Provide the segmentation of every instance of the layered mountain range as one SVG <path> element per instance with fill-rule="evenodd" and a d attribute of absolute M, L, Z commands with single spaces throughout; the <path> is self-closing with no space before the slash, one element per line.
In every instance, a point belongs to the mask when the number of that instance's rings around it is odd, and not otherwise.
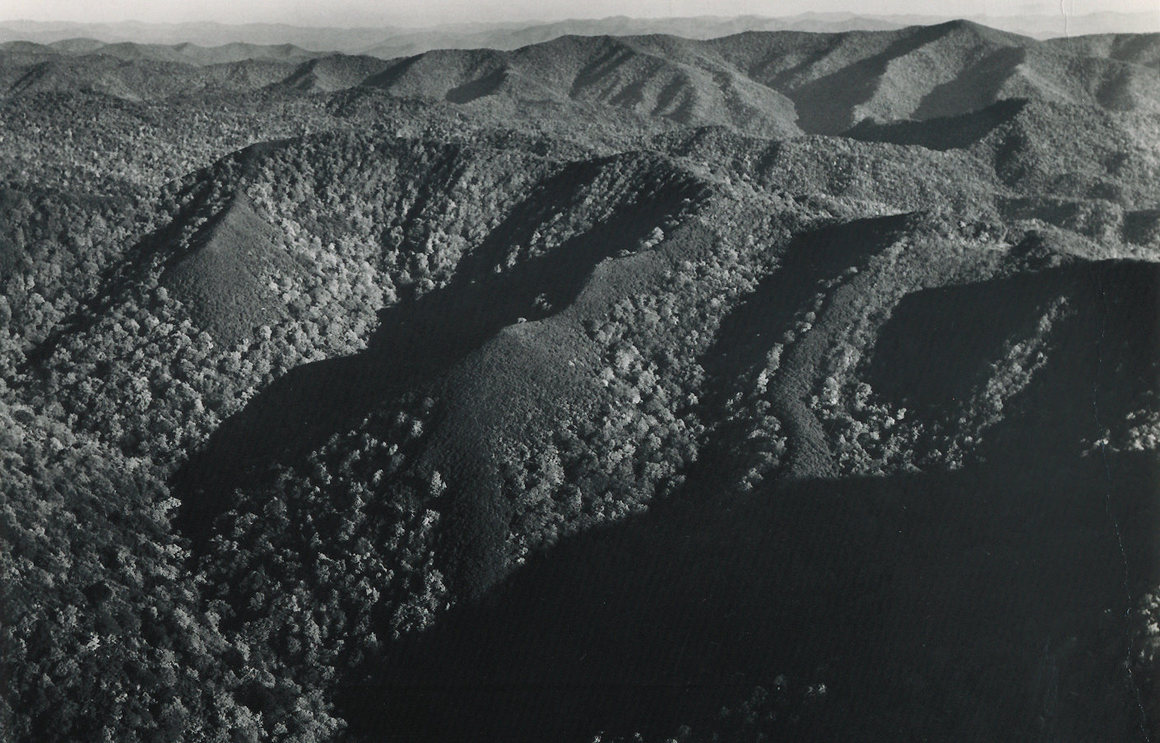
<path fill-rule="evenodd" d="M 512 50 L 440 50 L 399 58 L 309 53 L 297 47 L 5 42 L 0 55 L 0 522 L 3 526 L 0 727 L 17 740 L 861 740 L 936 739 L 1150 740 L 1159 734 L 1160 446 L 1160 36 L 1112 35 L 1039 41 L 963 21 L 882 31 L 745 33 L 702 41 L 668 35 L 565 37 Z"/>
<path fill-rule="evenodd" d="M 298 26 L 281 23 L 224 24 L 215 22 L 149 23 L 136 21 L 95 23 L 17 20 L 0 21 L 0 41 L 28 41 L 47 43 L 83 39 L 106 43 L 193 44 L 212 47 L 227 44 L 291 44 L 311 50 L 347 53 L 363 53 L 388 59 L 438 49 L 512 49 L 569 35 L 583 36 L 664 34 L 699 39 L 717 38 L 748 31 L 801 31 L 815 33 L 893 30 L 909 26 L 932 25 L 948 20 L 946 15 L 910 15 L 846 12 L 807 12 L 789 16 L 758 16 L 633 17 L 575 18 L 551 21 L 473 21 L 447 22 L 425 27 L 368 24 L 342 27 L 320 25 Z M 1140 34 L 1160 31 L 1160 17 L 1155 10 L 1076 12 L 1076 8 L 1060 7 L 1057 12 L 1042 14 L 987 13 L 967 20 L 1039 39 L 1121 33 L 1130 30 Z"/>

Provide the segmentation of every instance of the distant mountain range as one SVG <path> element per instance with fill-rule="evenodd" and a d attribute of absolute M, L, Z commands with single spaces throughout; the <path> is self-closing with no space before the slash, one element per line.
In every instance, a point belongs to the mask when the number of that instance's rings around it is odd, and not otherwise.
<path fill-rule="evenodd" d="M 292 45 L 319 52 L 359 53 L 384 58 L 412 55 L 435 49 L 478 48 L 509 50 L 567 35 L 624 35 L 665 34 L 697 39 L 708 39 L 749 31 L 775 31 L 840 32 L 856 30 L 889 30 L 914 25 L 933 25 L 949 20 L 943 15 L 880 15 L 845 13 L 809 13 L 783 17 L 740 16 L 734 17 L 638 18 L 620 16 L 597 19 L 575 19 L 546 23 L 488 23 L 448 24 L 430 28 L 378 27 L 340 28 L 266 24 L 229 25 L 216 23 L 151 24 L 138 22 L 100 23 L 0 21 L 0 41 L 22 40 L 43 43 L 84 40 L 107 43 L 130 42 L 167 45 L 184 44 L 213 47 L 233 44 Z M 1038 38 L 1115 33 L 1160 33 L 1160 10 L 1152 12 L 1128 13 L 1101 12 L 1082 15 L 993 15 L 970 17 L 972 21 L 1007 31 Z"/>
<path fill-rule="evenodd" d="M 235 42 L 215 47 L 101 42 L 76 39 L 45 44 L 23 41 L 0 43 L 0 97 L 26 96 L 40 92 L 92 91 L 127 100 L 155 100 L 190 94 L 268 90 L 383 92 L 393 98 L 485 107 L 503 117 L 530 110 L 619 109 L 638 116 L 689 125 L 724 125 L 757 137 L 842 133 L 861 123 L 859 137 L 879 139 L 914 135 L 866 129 L 886 122 L 927 121 L 979 112 L 998 102 L 1022 99 L 1092 105 L 1113 111 L 1160 112 L 1160 34 L 1108 35 L 1041 41 L 964 21 L 878 32 L 852 31 L 839 33 L 747 32 L 705 41 L 664 35 L 616 36 L 569 35 L 512 50 L 438 50 L 388 60 L 369 55 L 321 54 L 288 44 L 272 46 Z"/>

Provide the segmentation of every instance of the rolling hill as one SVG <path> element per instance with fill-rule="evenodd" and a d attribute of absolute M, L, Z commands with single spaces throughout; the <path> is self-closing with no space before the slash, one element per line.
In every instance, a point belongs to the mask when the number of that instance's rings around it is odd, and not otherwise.
<path fill-rule="evenodd" d="M 21 41 L 11 41 L 0 44 L 0 50 L 33 54 L 59 54 L 83 56 L 91 55 L 108 56 L 125 61 L 152 61 L 185 63 L 199 65 L 221 64 L 251 60 L 261 60 L 298 61 L 322 55 L 304 50 L 291 44 L 265 45 L 234 43 L 210 47 L 187 43 L 168 45 L 127 42 L 107 43 L 89 38 L 69 38 L 47 44 L 38 44 Z"/>

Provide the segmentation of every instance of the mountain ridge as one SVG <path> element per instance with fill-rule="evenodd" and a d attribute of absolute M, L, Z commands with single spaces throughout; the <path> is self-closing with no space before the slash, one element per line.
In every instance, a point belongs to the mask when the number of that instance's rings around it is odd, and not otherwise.
<path fill-rule="evenodd" d="M 436 48 L 492 47 L 510 49 L 570 33 L 631 35 L 662 33 L 688 37 L 712 38 L 746 30 L 791 30 L 821 32 L 894 29 L 914 25 L 932 25 L 947 21 L 946 17 L 923 15 L 884 15 L 810 12 L 786 17 L 739 16 L 735 17 L 707 16 L 684 18 L 634 18 L 626 16 L 541 22 L 455 23 L 427 28 L 381 27 L 340 28 L 310 27 L 264 23 L 236 25 L 209 23 L 158 24 L 131 22 L 119 24 L 91 24 L 60 22 L 0 21 L 0 36 L 49 43 L 72 37 L 92 37 L 108 43 L 131 41 L 164 44 L 187 42 L 208 46 L 237 42 L 261 44 L 289 43 L 320 51 L 373 54 L 390 57 L 420 53 Z M 1155 13 L 1104 13 L 1051 16 L 1002 15 L 974 17 L 969 20 L 1042 39 L 1104 34 L 1134 30 L 1160 31 L 1160 20 Z"/>
<path fill-rule="evenodd" d="M 783 137 L 805 132 L 837 134 L 862 122 L 941 118 L 977 112 L 998 101 L 1023 98 L 1095 105 L 1113 110 L 1150 113 L 1160 110 L 1160 70 L 1125 59 L 1148 62 L 1154 40 L 1143 36 L 1083 45 L 1045 44 L 964 21 L 890 31 L 824 35 L 756 31 L 702 42 L 667 36 L 566 36 L 514 50 L 438 51 L 386 61 L 346 55 L 314 55 L 292 47 L 150 48 L 124 45 L 113 48 L 125 61 L 110 61 L 103 48 L 74 56 L 23 45 L 7 45 L 8 96 L 87 86 L 106 94 L 141 100 L 174 95 L 175 87 L 159 87 L 148 78 L 148 64 L 191 65 L 165 68 L 166 78 L 186 77 L 180 90 L 257 91 L 269 86 L 325 91 L 377 88 L 397 97 L 442 100 L 459 105 L 489 105 L 498 111 L 516 105 L 600 104 L 650 117 L 661 116 L 685 125 L 725 124 L 756 135 Z M 236 59 L 255 50 L 259 58 Z"/>

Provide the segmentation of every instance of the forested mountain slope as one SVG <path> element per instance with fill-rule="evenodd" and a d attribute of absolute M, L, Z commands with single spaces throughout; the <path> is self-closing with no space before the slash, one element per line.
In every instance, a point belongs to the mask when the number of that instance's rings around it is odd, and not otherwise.
<path fill-rule="evenodd" d="M 670 37 L 569 37 L 512 51 L 439 51 L 391 61 L 336 55 L 299 60 L 294 48 L 221 63 L 199 50 L 113 55 L 80 44 L 0 49 L 0 206 L 0 539 L 4 539 L 1 726 L 16 740 L 567 740 L 946 739 L 1148 740 L 1156 735 L 1160 504 L 1157 481 L 1160 290 L 1160 86 L 1146 36 L 1044 43 L 961 22 L 870 34 L 752 33 L 704 42 Z"/>

